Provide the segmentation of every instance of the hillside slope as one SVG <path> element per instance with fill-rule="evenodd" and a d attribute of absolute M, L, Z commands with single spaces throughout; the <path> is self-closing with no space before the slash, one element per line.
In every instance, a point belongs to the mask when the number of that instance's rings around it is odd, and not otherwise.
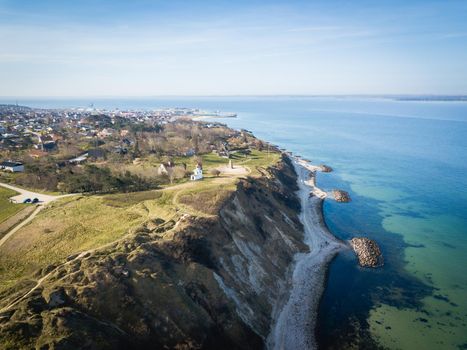
<path fill-rule="evenodd" d="M 216 215 L 200 217 L 182 213 L 173 221 L 161 221 L 143 226 L 130 235 L 104 247 L 68 257 L 67 261 L 42 269 L 36 273 L 37 282 L 18 284 L 0 294 L 0 348 L 110 349 L 149 348 L 261 349 L 269 332 L 274 306 L 286 290 L 294 254 L 308 249 L 302 242 L 302 227 L 298 217 L 300 205 L 296 195 L 296 174 L 288 158 L 284 157 L 277 165 L 263 172 L 262 176 L 239 179 L 235 190 L 221 202 Z"/>

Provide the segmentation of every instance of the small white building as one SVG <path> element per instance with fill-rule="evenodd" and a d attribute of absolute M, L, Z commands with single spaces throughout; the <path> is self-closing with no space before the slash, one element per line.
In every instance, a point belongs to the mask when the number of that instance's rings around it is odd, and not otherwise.
<path fill-rule="evenodd" d="M 203 173 L 202 168 L 199 164 L 194 171 L 193 175 L 191 175 L 190 179 L 193 181 L 195 181 L 203 179 Z"/>
<path fill-rule="evenodd" d="M 19 162 L 9 161 L 4 161 L 0 163 L 0 170 L 14 172 L 23 172 L 24 170 L 24 166 L 23 164 Z"/>

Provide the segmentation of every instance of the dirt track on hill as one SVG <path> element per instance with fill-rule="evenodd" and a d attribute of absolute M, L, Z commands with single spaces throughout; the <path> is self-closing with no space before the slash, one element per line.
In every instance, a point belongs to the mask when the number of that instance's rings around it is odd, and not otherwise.
<path fill-rule="evenodd" d="M 37 214 L 45 207 L 41 206 L 37 206 L 36 208 L 29 217 L 28 217 L 4 236 L 0 241 L 0 249 L 6 241 L 15 233 L 34 219 Z"/>
<path fill-rule="evenodd" d="M 26 206 L 25 208 L 0 223 L 0 239 L 2 238 L 4 234 L 8 233 L 11 229 L 24 220 L 33 212 L 35 208 L 32 206 Z"/>

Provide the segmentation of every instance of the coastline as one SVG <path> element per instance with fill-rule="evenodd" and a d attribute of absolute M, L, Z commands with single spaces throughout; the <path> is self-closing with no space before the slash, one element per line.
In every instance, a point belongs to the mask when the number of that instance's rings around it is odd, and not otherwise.
<path fill-rule="evenodd" d="M 450 189 L 443 185 L 443 196 L 436 195 L 429 191 L 425 192 L 427 185 L 436 187 L 436 183 L 417 181 L 417 172 L 423 172 L 423 179 L 439 179 L 445 172 L 454 175 L 452 179 L 460 180 L 455 174 L 461 167 L 449 165 L 450 159 L 458 156 L 455 149 L 464 143 L 453 135 L 452 140 L 447 139 L 443 166 L 437 167 L 435 155 L 426 150 L 423 154 L 427 161 L 422 163 L 401 153 L 396 159 L 376 148 L 372 157 L 349 147 L 342 149 L 336 139 L 348 130 L 345 123 L 339 123 L 335 128 L 328 130 L 325 117 L 305 109 L 315 107 L 314 103 L 307 104 L 295 111 L 290 103 L 283 102 L 280 109 L 266 101 L 251 110 L 258 112 L 238 119 L 218 121 L 253 130 L 264 139 L 281 145 L 281 150 L 292 149 L 314 160 L 338 162 L 338 172 L 330 177 L 319 175 L 318 185 L 331 189 L 339 183 L 344 183 L 344 189 L 355 185 L 351 192 L 356 199 L 352 206 L 339 206 L 332 202 L 325 203 L 324 224 L 328 224 L 334 234 L 347 238 L 354 232 L 368 232 L 368 237 L 380 238 L 388 263 L 379 273 L 372 273 L 357 266 L 345 250 L 333 258 L 327 269 L 327 281 L 319 303 L 319 316 L 316 326 L 318 331 L 317 340 L 320 346 L 337 348 L 355 344 L 358 336 L 360 345 L 370 347 L 376 343 L 370 335 L 383 336 L 377 340 L 384 344 L 415 344 L 434 347 L 442 341 L 453 346 L 462 335 L 462 325 L 448 326 L 449 318 L 460 317 L 465 309 L 462 300 L 462 289 L 450 290 L 448 283 L 455 282 L 461 286 L 462 276 L 455 273 L 458 266 L 462 266 L 466 256 L 458 256 L 462 251 L 462 221 L 452 221 L 457 218 L 453 213 L 464 213 L 453 184 Z M 366 140 L 365 135 L 372 135 L 371 142 L 383 139 L 378 130 L 368 134 L 369 126 L 363 123 L 362 129 L 355 130 L 353 136 Z M 290 110 L 290 132 L 284 128 L 290 138 L 277 137 L 277 130 L 281 128 L 285 109 Z M 323 133 L 313 133 L 313 139 L 305 128 L 310 115 L 316 118 L 316 124 L 322 127 Z M 390 130 L 404 121 L 399 118 L 392 122 L 389 117 L 384 123 Z M 401 172 L 400 162 L 410 162 L 413 166 L 406 172 Z M 344 287 L 360 277 L 360 282 L 350 291 Z M 287 276 L 290 282 L 295 265 L 292 258 Z M 336 112 L 337 121 L 345 121 L 346 115 Z M 391 291 L 394 286 L 402 295 L 392 297 Z M 347 322 L 354 315 L 359 318 L 354 325 Z M 430 313 L 428 318 L 419 305 L 425 306 Z M 427 253 L 433 257 L 429 264 L 424 257 Z M 423 125 L 416 120 L 410 120 L 417 125 L 416 131 Z M 422 150 L 423 143 L 415 142 L 412 144 Z M 284 296 L 285 301 L 291 288 L 291 281 Z M 449 131 L 451 121 L 442 122 Z M 420 130 L 415 133 L 408 133 L 412 141 L 417 134 Z M 390 134 L 398 141 L 403 135 Z M 437 239 L 437 234 L 445 236 L 446 241 Z M 403 182 L 405 186 L 403 194 L 399 185 Z M 446 269 L 446 263 L 454 264 L 452 268 Z M 392 306 L 386 305 L 390 296 Z M 453 198 L 457 204 L 450 206 Z M 415 322 L 420 316 L 425 320 Z M 462 184 L 461 180 L 450 183 Z M 348 231 L 350 222 L 353 230 Z M 452 240 L 460 244 L 452 245 Z M 407 205 L 414 210 L 408 211 Z M 285 302 L 277 306 L 282 308 Z M 441 309 L 440 314 L 434 312 Z"/>
<path fill-rule="evenodd" d="M 304 228 L 304 243 L 308 245 L 310 250 L 308 253 L 299 253 L 295 255 L 291 283 L 292 287 L 289 292 L 287 300 L 283 300 L 276 307 L 273 324 L 267 340 L 268 349 L 316 349 L 317 345 L 315 337 L 315 330 L 320 299 L 324 291 L 327 268 L 330 262 L 339 251 L 344 249 L 348 246 L 333 236 L 325 224 L 322 209 L 322 204 L 327 195 L 316 184 L 315 172 L 322 170 L 321 168 L 301 159 L 291 157 L 294 168 L 298 176 L 298 195 L 300 199 L 302 209 L 299 216 Z"/>

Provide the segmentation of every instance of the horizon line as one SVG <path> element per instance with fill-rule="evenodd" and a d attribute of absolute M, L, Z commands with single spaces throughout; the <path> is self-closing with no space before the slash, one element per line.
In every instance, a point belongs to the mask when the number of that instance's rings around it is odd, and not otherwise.
<path fill-rule="evenodd" d="M 374 97 L 372 98 L 385 97 L 448 97 L 467 98 L 467 93 L 444 93 L 440 94 L 436 93 L 380 93 L 376 94 L 368 93 L 344 94 L 338 93 L 336 94 L 192 94 L 172 94 L 150 95 L 65 95 L 61 96 L 47 95 L 21 96 L 9 95 L 0 95 L 0 99 L 47 99 L 51 98 L 56 99 L 70 99 L 102 98 L 106 99 L 123 98 L 159 98 L 202 97 Z"/>

